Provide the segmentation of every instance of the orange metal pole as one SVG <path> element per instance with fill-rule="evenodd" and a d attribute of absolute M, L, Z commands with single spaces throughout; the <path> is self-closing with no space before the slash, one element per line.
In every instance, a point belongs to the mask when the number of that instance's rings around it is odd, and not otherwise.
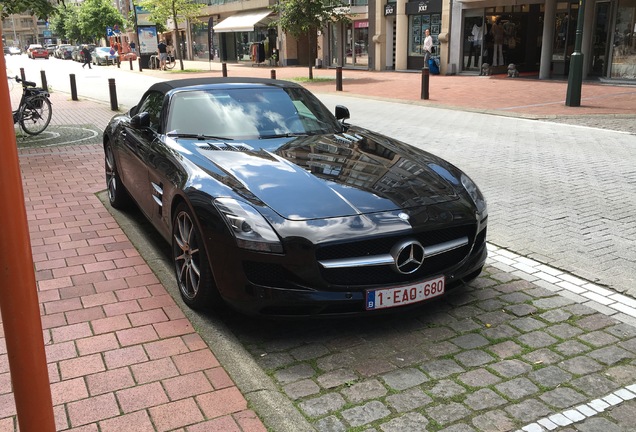
<path fill-rule="evenodd" d="M 55 432 L 55 425 L 39 307 L 21 175 L 14 129 L 4 55 L 0 59 L 0 223 L 1 230 L 0 239 L 0 308 L 4 330 L 19 427 L 22 432 Z"/>

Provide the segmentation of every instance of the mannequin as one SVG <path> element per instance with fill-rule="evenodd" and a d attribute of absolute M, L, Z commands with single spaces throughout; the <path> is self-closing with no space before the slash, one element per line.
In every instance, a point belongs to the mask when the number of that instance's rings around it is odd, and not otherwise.
<path fill-rule="evenodd" d="M 474 24 L 471 31 L 472 39 L 470 44 L 470 48 L 468 62 L 466 68 L 469 68 L 471 65 L 471 59 L 475 58 L 473 64 L 477 67 L 479 66 L 478 58 L 481 54 L 481 48 L 483 36 L 484 36 L 483 27 Z"/>
<path fill-rule="evenodd" d="M 504 29 L 500 22 L 500 18 L 497 18 L 491 29 L 491 34 L 492 32 L 494 42 L 493 53 L 493 60 L 492 65 L 497 66 L 504 65 L 503 53 L 502 48 L 505 34 Z"/>

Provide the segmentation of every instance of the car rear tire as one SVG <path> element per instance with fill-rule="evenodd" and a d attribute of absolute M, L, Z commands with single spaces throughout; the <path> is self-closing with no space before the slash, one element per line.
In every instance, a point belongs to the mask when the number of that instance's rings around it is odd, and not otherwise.
<path fill-rule="evenodd" d="M 105 175 L 109 201 L 112 207 L 118 209 L 126 208 L 130 203 L 130 196 L 120 180 L 112 147 L 108 141 L 105 145 Z"/>
<path fill-rule="evenodd" d="M 202 237 L 194 218 L 189 208 L 185 203 L 180 203 L 176 209 L 172 229 L 172 254 L 177 282 L 182 299 L 191 309 L 201 309 L 220 304 L 220 298 L 213 279 Z"/>

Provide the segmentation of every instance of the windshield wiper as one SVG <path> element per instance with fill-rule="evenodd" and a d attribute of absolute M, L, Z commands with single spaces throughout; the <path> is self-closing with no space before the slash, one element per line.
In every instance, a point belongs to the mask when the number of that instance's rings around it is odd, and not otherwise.
<path fill-rule="evenodd" d="M 306 132 L 300 133 L 287 132 L 287 133 L 276 134 L 266 135 L 262 135 L 258 138 L 261 139 L 271 139 L 275 138 L 294 137 L 302 137 L 310 135 Z"/>
<path fill-rule="evenodd" d="M 233 141 L 233 138 L 223 137 L 211 135 L 202 134 L 182 133 L 169 133 L 165 135 L 170 137 L 185 138 L 191 138 L 201 140 L 205 140 L 210 139 L 222 141 Z"/>

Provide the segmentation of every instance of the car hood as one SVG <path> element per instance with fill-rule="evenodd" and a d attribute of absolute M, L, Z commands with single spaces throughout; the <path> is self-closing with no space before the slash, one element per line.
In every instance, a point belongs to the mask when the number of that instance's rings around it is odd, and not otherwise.
<path fill-rule="evenodd" d="M 437 204 L 459 199 L 457 188 L 460 184 L 458 170 L 438 157 L 382 135 L 351 126 L 346 133 L 297 137 L 272 140 L 261 140 L 236 142 L 200 141 L 191 143 L 197 148 L 190 154 L 200 154 L 203 158 L 195 157 L 200 168 L 209 173 L 225 173 L 215 177 L 230 186 L 238 193 L 252 201 L 256 198 L 284 218 L 292 220 L 320 219 L 399 210 Z"/>

